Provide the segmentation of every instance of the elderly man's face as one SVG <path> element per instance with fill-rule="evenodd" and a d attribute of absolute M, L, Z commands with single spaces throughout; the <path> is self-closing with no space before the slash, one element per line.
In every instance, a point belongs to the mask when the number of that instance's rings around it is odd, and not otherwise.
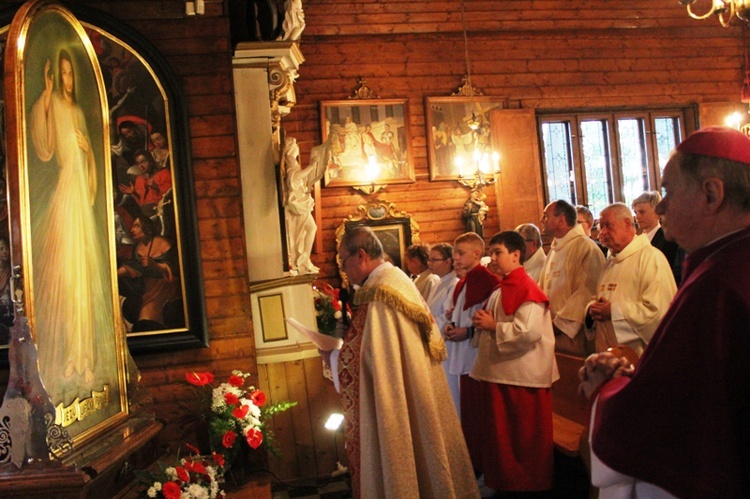
<path fill-rule="evenodd" d="M 702 219 L 701 208 L 702 204 L 699 186 L 694 182 L 692 182 L 681 172 L 677 157 L 673 157 L 666 165 L 662 180 L 662 186 L 665 192 L 663 199 L 656 207 L 656 212 L 661 218 L 661 222 L 665 235 L 668 240 L 676 242 L 688 252 L 698 248 L 693 242 L 696 225 L 700 223 Z"/>
<path fill-rule="evenodd" d="M 624 219 L 615 215 L 614 210 L 605 210 L 600 215 L 600 227 L 599 238 L 600 242 L 614 253 L 618 253 L 624 249 L 632 240 L 635 235 L 634 227 L 629 219 Z"/>
<path fill-rule="evenodd" d="M 353 253 L 349 253 L 342 243 L 338 250 L 340 258 L 341 269 L 347 276 L 352 285 L 361 285 L 367 277 L 363 270 L 363 263 L 362 256 L 364 252 L 363 249 Z"/>

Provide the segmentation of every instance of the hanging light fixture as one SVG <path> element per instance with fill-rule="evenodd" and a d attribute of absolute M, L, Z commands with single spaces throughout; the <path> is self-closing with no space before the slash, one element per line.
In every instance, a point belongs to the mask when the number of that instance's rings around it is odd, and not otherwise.
<path fill-rule="evenodd" d="M 466 155 L 457 154 L 453 160 L 459 173 L 458 182 L 474 191 L 477 190 L 481 191 L 484 187 L 495 182 L 495 176 L 499 171 L 500 167 L 499 162 L 500 157 L 498 153 L 488 146 L 490 137 L 485 137 L 486 140 L 480 140 L 486 132 L 484 122 L 476 115 L 474 98 L 476 91 L 471 82 L 471 65 L 469 55 L 468 40 L 465 17 L 464 0 L 461 0 L 461 18 L 464 43 L 466 72 L 465 85 L 459 89 L 460 94 L 469 96 L 471 111 L 471 117 L 466 123 L 470 131 L 471 143 L 465 147 Z"/>
<path fill-rule="evenodd" d="M 680 4 L 686 6 L 688 14 L 694 19 L 703 20 L 715 15 L 717 16 L 722 26 L 727 27 L 729 26 L 734 17 L 746 22 L 750 21 L 750 0 L 710 0 L 711 6 L 709 10 L 703 14 L 696 14 L 693 10 L 693 4 L 699 3 L 698 0 L 679 0 Z"/>

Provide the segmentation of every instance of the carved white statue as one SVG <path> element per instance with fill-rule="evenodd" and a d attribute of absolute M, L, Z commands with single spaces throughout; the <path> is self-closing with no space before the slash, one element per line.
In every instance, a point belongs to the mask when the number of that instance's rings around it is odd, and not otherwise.
<path fill-rule="evenodd" d="M 295 138 L 287 137 L 284 142 L 284 149 L 283 154 L 285 166 L 285 210 L 292 272 L 301 274 L 316 273 L 320 270 L 312 264 L 310 257 L 317 229 L 312 213 L 314 202 L 311 192 L 315 183 L 323 177 L 328 160 L 328 142 L 315 147 L 311 150 L 310 165 L 303 170 L 299 163 L 299 148 Z"/>
<path fill-rule="evenodd" d="M 282 33 L 279 39 L 281 40 L 298 41 L 306 25 L 301 0 L 286 0 L 284 3 L 284 19 L 282 23 Z"/>

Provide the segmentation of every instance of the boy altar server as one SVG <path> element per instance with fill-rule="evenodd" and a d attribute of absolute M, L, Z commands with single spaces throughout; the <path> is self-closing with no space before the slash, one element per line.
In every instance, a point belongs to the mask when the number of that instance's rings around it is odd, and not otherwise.
<path fill-rule="evenodd" d="M 466 418 L 479 419 L 483 417 L 471 408 L 476 396 L 473 392 L 476 384 L 468 375 L 474 363 L 477 351 L 475 347 L 471 345 L 470 336 L 473 330 L 472 319 L 474 313 L 485 305 L 487 300 L 500 281 L 499 277 L 480 264 L 485 250 L 484 240 L 474 232 L 468 232 L 456 238 L 453 253 L 454 266 L 457 274 L 464 274 L 457 283 L 453 293 L 449 324 L 444 329 L 444 339 L 452 344 L 448 347 L 448 363 L 450 375 L 460 375 L 460 410 L 462 425 L 465 433 L 475 427 L 474 422 Z"/>
<path fill-rule="evenodd" d="M 488 497 L 498 491 L 539 491 L 551 489 L 553 482 L 553 449 L 551 385 L 559 376 L 554 353 L 555 341 L 548 299 L 536 282 L 528 276 L 522 265 L 525 254 L 525 241 L 521 235 L 511 230 L 495 234 L 490 241 L 490 257 L 502 279 L 499 287 L 490 297 L 487 308 L 476 312 L 472 321 L 477 331 L 472 341 L 478 345 L 478 354 L 470 376 L 478 381 L 480 389 L 480 404 L 477 408 L 483 416 L 476 431 L 466 438 L 474 467 L 484 473 L 483 497 Z"/>

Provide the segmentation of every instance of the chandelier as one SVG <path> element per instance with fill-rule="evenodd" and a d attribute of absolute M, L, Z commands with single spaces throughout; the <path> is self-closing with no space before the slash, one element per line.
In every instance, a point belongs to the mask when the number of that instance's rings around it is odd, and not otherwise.
<path fill-rule="evenodd" d="M 468 146 L 465 155 L 456 155 L 454 162 L 459 174 L 458 182 L 462 185 L 468 187 L 473 191 L 481 190 L 486 186 L 495 182 L 495 176 L 499 171 L 499 154 L 487 146 L 490 137 L 483 135 L 488 135 L 489 123 L 483 123 L 476 115 L 474 97 L 476 92 L 471 81 L 471 66 L 469 56 L 468 41 L 465 18 L 464 5 L 464 0 L 461 0 L 461 17 L 464 43 L 466 72 L 465 86 L 460 89 L 463 95 L 468 94 L 472 113 L 471 119 L 467 122 L 471 135 L 471 142 Z"/>
<path fill-rule="evenodd" d="M 698 3 L 698 0 L 679 0 L 680 4 L 686 6 L 688 14 L 694 19 L 701 20 L 706 19 L 713 15 L 717 16 L 720 22 L 723 27 L 728 27 L 735 16 L 739 19 L 746 22 L 750 19 L 750 0 L 711 0 L 711 8 L 703 14 L 696 14 L 693 10 L 693 4 Z"/>

